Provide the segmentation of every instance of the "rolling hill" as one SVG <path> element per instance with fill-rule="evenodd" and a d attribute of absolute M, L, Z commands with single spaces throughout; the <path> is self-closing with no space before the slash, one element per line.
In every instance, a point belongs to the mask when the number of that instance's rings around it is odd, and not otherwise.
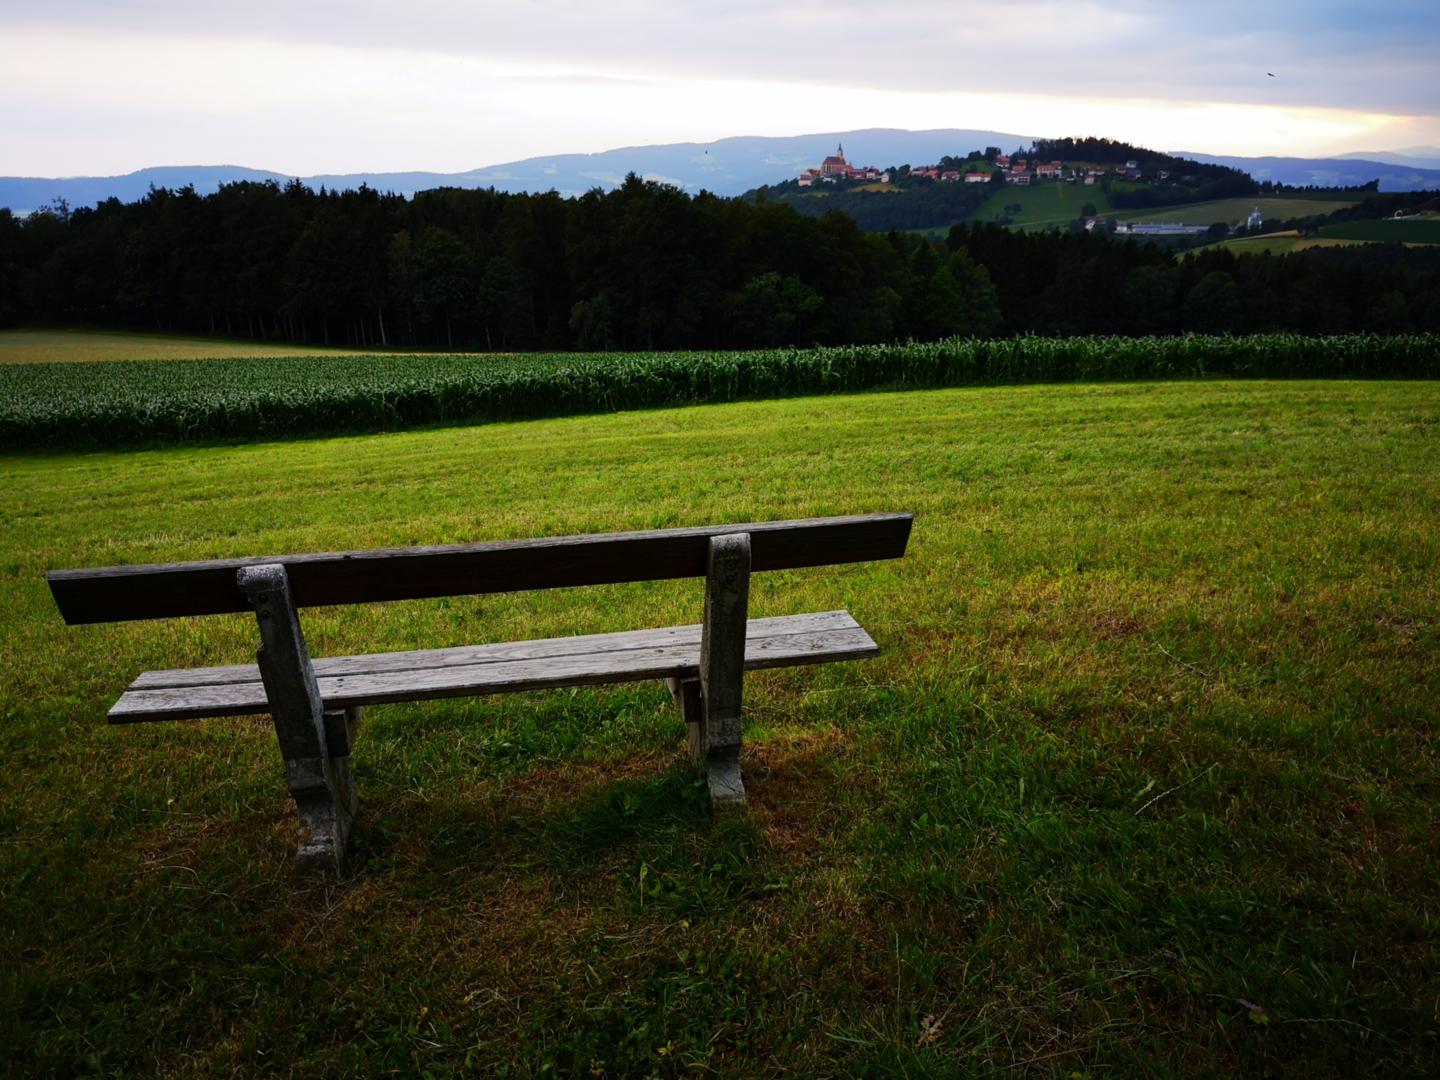
<path fill-rule="evenodd" d="M 1244 170 L 1259 181 L 1270 181 L 1291 185 L 1328 188 L 1358 186 L 1378 179 L 1381 192 L 1397 192 L 1440 189 L 1440 168 L 1431 168 L 1396 160 L 1404 155 L 1382 155 L 1390 160 L 1343 157 L 1317 159 L 1279 156 L 1252 158 L 1176 151 L 1177 155 L 1204 163 L 1224 165 Z"/>
<path fill-rule="evenodd" d="M 730 197 L 762 185 L 788 179 L 820 161 L 842 141 L 853 161 L 881 166 L 935 160 L 941 156 L 995 145 L 1010 148 L 1031 142 L 1032 136 L 973 129 L 902 130 L 898 129 L 867 129 L 785 137 L 734 137 L 711 142 L 630 147 L 589 154 L 565 154 L 532 158 L 455 173 L 424 172 L 325 174 L 298 178 L 313 188 L 357 188 L 362 185 L 406 195 L 437 187 L 494 188 L 505 191 L 556 192 L 572 196 L 594 188 L 616 188 L 628 172 L 675 185 L 693 194 L 703 190 Z M 36 178 L 0 177 L 0 206 L 19 212 L 32 211 L 62 197 L 73 207 L 86 206 L 113 196 L 129 202 L 144 196 L 151 186 L 177 188 L 190 183 L 202 195 L 234 180 L 288 180 L 282 173 L 231 166 L 155 167 L 116 177 Z"/>
<path fill-rule="evenodd" d="M 711 142 L 629 147 L 588 154 L 561 154 L 490 165 L 462 172 L 366 172 L 298 177 L 310 187 L 356 188 L 362 185 L 406 195 L 436 187 L 493 188 L 505 191 L 554 191 L 575 196 L 592 188 L 615 188 L 629 171 L 695 193 L 703 189 L 728 197 L 794 177 L 843 143 L 852 162 L 880 166 L 926 163 L 992 145 L 1008 149 L 1030 144 L 1033 136 L 979 129 L 941 129 L 918 131 L 886 128 L 778 137 L 734 137 Z M 89 206 L 113 196 L 129 202 L 144 196 L 151 186 L 175 188 L 191 185 L 201 194 L 212 192 L 221 184 L 242 180 L 283 182 L 291 178 L 280 172 L 232 165 L 150 167 L 120 176 L 52 178 L 0 177 L 0 206 L 23 214 L 62 198 L 73 207 Z M 1363 184 L 1378 178 L 1382 192 L 1440 189 L 1440 168 L 1427 167 L 1437 162 L 1416 152 L 1409 155 L 1378 152 L 1373 159 L 1346 157 L 1315 159 L 1280 157 L 1252 158 L 1176 152 L 1176 156 L 1238 168 L 1261 180 L 1328 186 Z"/>

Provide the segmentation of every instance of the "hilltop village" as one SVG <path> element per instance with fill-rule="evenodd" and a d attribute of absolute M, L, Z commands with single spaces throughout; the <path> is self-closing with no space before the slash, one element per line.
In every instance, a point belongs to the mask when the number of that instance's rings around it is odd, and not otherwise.
<path fill-rule="evenodd" d="M 854 166 L 847 160 L 841 143 L 833 155 L 827 156 L 819 167 L 807 169 L 797 176 L 797 186 L 805 188 L 820 184 L 836 184 L 843 181 L 890 183 L 892 178 L 900 176 L 946 183 L 963 182 L 969 184 L 1002 182 L 1022 186 L 1045 180 L 1077 182 L 1092 186 L 1108 176 L 1131 181 L 1141 181 L 1145 175 L 1138 161 L 1133 159 L 1112 166 L 1074 165 L 1067 170 L 1065 161 L 1057 159 L 1043 162 L 1020 155 L 1013 157 L 991 148 L 980 154 L 971 154 L 963 169 L 949 164 L 954 159 L 945 159 L 943 164 L 908 166 L 882 170 L 874 166 Z M 1170 178 L 1170 170 L 1158 170 L 1155 178 L 1163 182 Z"/>
<path fill-rule="evenodd" d="M 889 183 L 892 174 L 888 171 L 883 171 L 871 166 L 859 167 L 853 166 L 845 159 L 843 144 L 839 144 L 835 154 L 827 156 L 819 167 L 806 170 L 796 179 L 800 187 L 809 187 L 817 183 L 834 184 L 841 181 L 852 181 Z"/>
<path fill-rule="evenodd" d="M 1182 245 L 1217 240 L 1226 235 L 1259 233 L 1266 217 L 1257 202 L 1231 203 L 1217 216 L 1183 219 L 1169 212 L 1151 220 L 1147 211 L 1172 211 L 1176 206 L 1227 199 L 1244 200 L 1260 195 L 1267 189 L 1239 170 L 1179 158 L 1112 140 L 1088 138 L 1041 140 L 1007 154 L 995 145 L 928 164 L 881 166 L 851 163 L 841 144 L 817 166 L 803 169 L 793 180 L 763 189 L 765 197 L 781 201 L 812 217 L 838 210 L 851 216 L 866 230 L 945 228 L 958 221 L 979 220 L 1169 240 Z"/>

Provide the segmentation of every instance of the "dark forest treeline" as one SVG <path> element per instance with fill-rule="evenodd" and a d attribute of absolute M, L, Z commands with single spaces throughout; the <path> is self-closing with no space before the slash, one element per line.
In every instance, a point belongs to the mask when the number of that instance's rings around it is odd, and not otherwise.
<path fill-rule="evenodd" d="M 1025 233 L 987 224 L 955 226 L 947 241 L 948 248 L 964 251 L 996 281 L 1005 327 L 1049 334 L 1249 333 L 1288 330 L 1313 333 L 1440 331 L 1440 248 L 1406 248 L 1395 244 L 1318 249 L 1285 256 L 1237 254 L 1224 247 L 1207 248 L 1179 258 L 1131 241 L 1122 243 L 1089 234 Z"/>
<path fill-rule="evenodd" d="M 951 334 L 1241 332 L 1290 329 L 1308 332 L 1440 330 L 1440 250 L 1375 247 L 1324 250 L 1289 257 L 1237 256 L 1220 249 L 1180 259 L 1159 249 L 1087 234 L 1020 233 L 993 226 L 956 226 L 943 246 L 901 234 L 865 234 L 844 214 L 809 219 L 782 205 L 690 195 L 632 177 L 619 190 L 577 198 L 442 188 L 404 199 L 371 191 L 313 192 L 302 185 L 235 183 L 210 196 L 157 190 L 139 202 L 39 213 L 22 220 L 0 210 L 0 323 L 87 325 L 206 333 L 271 341 L 464 349 L 677 349 L 930 340 Z"/>
<path fill-rule="evenodd" d="M 35 214 L 22 222 L 0 211 L 0 321 L 81 324 L 211 333 L 254 339 L 361 345 L 509 349 L 723 347 L 818 341 L 876 341 L 904 335 L 924 320 L 906 320 L 905 300 L 914 295 L 905 253 L 839 215 L 815 222 L 780 206 L 760 207 L 703 194 L 697 197 L 631 177 L 620 189 L 570 200 L 556 194 L 514 195 L 487 190 L 439 189 L 407 199 L 367 190 L 316 193 L 302 185 L 236 183 L 210 196 L 158 190 L 136 203 L 105 202 L 92 209 Z"/>
<path fill-rule="evenodd" d="M 837 211 L 855 220 L 863 231 L 875 233 L 943 228 L 962 220 L 971 219 L 997 187 L 1003 188 L 1003 177 L 995 184 L 980 185 L 941 181 L 911 176 L 906 171 L 896 170 L 886 190 L 874 190 L 859 182 L 842 182 L 819 192 L 801 188 L 793 180 L 749 193 L 741 198 L 774 202 L 789 206 L 805 216 L 819 218 Z"/>

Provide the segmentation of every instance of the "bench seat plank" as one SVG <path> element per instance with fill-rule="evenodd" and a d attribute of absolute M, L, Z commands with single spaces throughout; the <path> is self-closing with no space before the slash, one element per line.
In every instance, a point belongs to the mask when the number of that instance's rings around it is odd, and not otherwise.
<path fill-rule="evenodd" d="M 698 676 L 700 625 L 445 649 L 317 659 L 313 665 L 326 710 L 383 703 L 500 693 L 578 685 Z M 112 723 L 202 718 L 266 713 L 269 707 L 256 665 L 236 665 L 227 667 L 148 672 L 137 678 L 108 714 Z M 878 656 L 878 646 L 847 612 L 838 611 L 750 620 L 747 626 L 745 666 L 748 670 Z"/>
<path fill-rule="evenodd" d="M 316 677 L 368 674 L 505 661 L 561 657 L 648 648 L 667 644 L 700 646 L 701 625 L 695 624 L 636 631 L 574 636 L 437 649 L 391 652 L 313 659 Z M 128 689 L 135 690 L 204 686 L 260 680 L 256 664 L 222 666 L 149 671 L 138 676 Z M 856 629 L 857 623 L 847 611 L 830 611 L 749 620 L 747 639 L 818 631 Z"/>

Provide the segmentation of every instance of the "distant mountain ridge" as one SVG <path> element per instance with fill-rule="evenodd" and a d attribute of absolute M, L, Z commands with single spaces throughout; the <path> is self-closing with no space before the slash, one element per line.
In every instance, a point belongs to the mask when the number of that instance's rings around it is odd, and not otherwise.
<path fill-rule="evenodd" d="M 980 129 L 910 130 L 878 128 L 783 137 L 739 136 L 706 143 L 684 143 L 619 148 L 591 154 L 547 155 L 455 173 L 417 171 L 311 175 L 297 178 L 312 188 L 352 189 L 361 185 L 409 196 L 418 191 L 444 186 L 538 192 L 553 190 L 570 197 L 594 188 L 613 189 L 631 172 L 696 193 L 703 189 L 722 196 L 735 196 L 758 187 L 792 178 L 844 144 L 848 159 L 861 165 L 925 164 L 995 145 L 1007 151 L 1029 145 L 1035 136 Z M 175 188 L 192 185 L 200 195 L 215 191 L 222 184 L 244 180 L 289 182 L 290 175 L 234 165 L 149 167 L 123 176 L 55 178 L 0 177 L 0 206 L 27 213 L 61 199 L 77 209 L 113 197 L 129 202 L 143 197 L 151 186 Z M 1429 148 L 1412 148 L 1406 153 L 1377 153 L 1374 159 L 1345 156 L 1323 159 L 1221 156 L 1175 151 L 1178 156 L 1240 168 L 1258 179 L 1298 184 L 1354 186 L 1378 179 L 1382 191 L 1440 189 L 1440 168 L 1430 168 Z"/>
<path fill-rule="evenodd" d="M 276 180 L 282 182 L 288 179 L 284 175 L 262 170 L 230 165 L 215 166 L 165 166 L 148 168 L 120 176 L 56 178 L 0 177 L 0 205 L 18 212 L 28 212 L 50 205 L 54 200 L 62 199 L 72 207 L 90 206 L 112 197 L 131 202 L 143 197 L 151 186 L 177 188 L 191 184 L 202 194 L 213 192 L 223 183 Z"/>
<path fill-rule="evenodd" d="M 1173 151 L 1175 155 L 1204 163 L 1225 165 L 1243 170 L 1259 181 L 1267 180 L 1292 185 L 1326 187 L 1352 187 L 1378 180 L 1381 192 L 1397 192 L 1440 189 L 1440 168 L 1425 168 L 1403 162 L 1385 161 L 1354 157 L 1306 158 L 1276 156 L 1248 157 Z M 1384 156 L 1398 159 L 1404 156 L 1388 154 Z"/>
<path fill-rule="evenodd" d="M 1422 169 L 1440 169 L 1440 147 L 1412 147 L 1394 151 L 1376 151 L 1354 152 L 1336 155 L 1340 159 L 1358 159 Z"/>
<path fill-rule="evenodd" d="M 707 143 L 683 143 L 619 148 L 590 154 L 547 155 L 455 173 L 421 172 L 382 172 L 299 176 L 311 188 L 356 188 L 361 185 L 409 196 L 417 191 L 446 186 L 537 192 L 553 190 L 571 197 L 595 188 L 613 189 L 632 171 L 646 178 L 678 186 L 693 194 L 703 189 L 722 196 L 736 196 L 761 185 L 787 179 L 816 164 L 843 142 L 852 161 L 881 166 L 936 160 L 941 156 L 997 144 L 1008 149 L 1029 144 L 1034 136 L 973 129 L 904 130 L 900 129 L 860 129 L 784 137 L 738 136 Z M 72 207 L 87 206 L 113 196 L 129 202 L 144 196 L 150 185 L 176 187 L 192 184 L 201 195 L 215 191 L 220 184 L 243 180 L 287 182 L 292 177 L 274 172 L 230 166 L 148 168 L 119 177 L 39 178 L 0 177 L 0 204 L 18 212 L 35 210 L 63 197 Z"/>

